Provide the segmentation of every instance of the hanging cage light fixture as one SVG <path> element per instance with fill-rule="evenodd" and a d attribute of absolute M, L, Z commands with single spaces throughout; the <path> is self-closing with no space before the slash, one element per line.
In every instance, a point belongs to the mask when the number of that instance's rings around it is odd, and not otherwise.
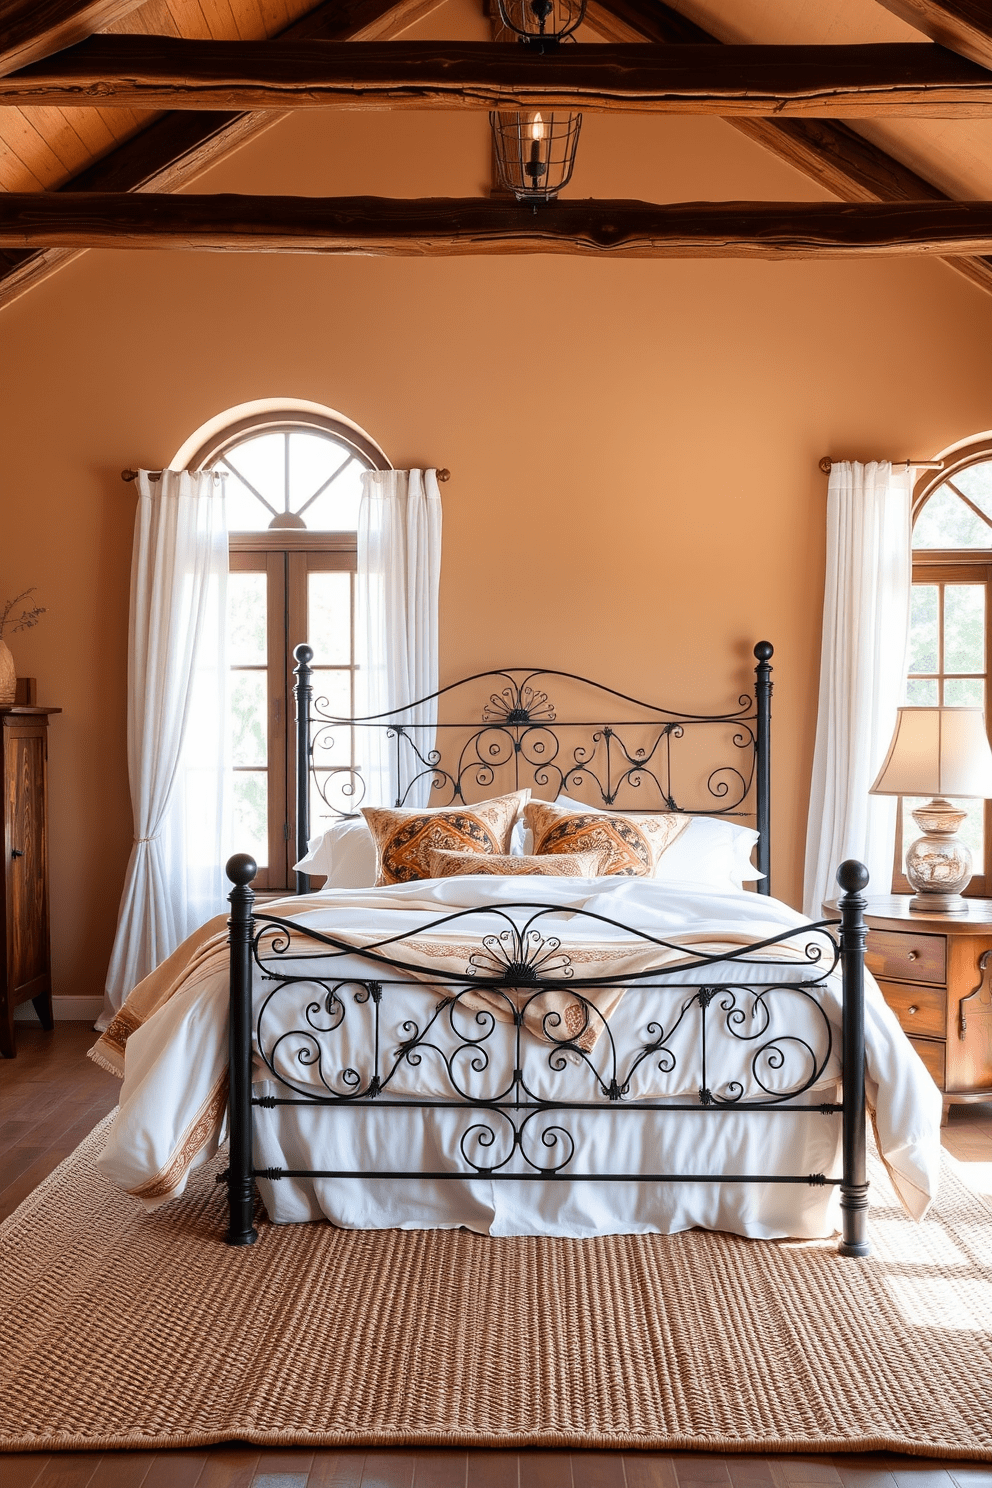
<path fill-rule="evenodd" d="M 552 48 L 571 37 L 583 20 L 587 0 L 498 0 L 499 14 L 504 26 L 514 33 L 519 40 L 541 51 Z"/>
<path fill-rule="evenodd" d="M 571 178 L 582 119 L 581 112 L 496 112 L 490 113 L 499 185 L 520 201 L 530 201 L 535 205 L 552 201 Z"/>

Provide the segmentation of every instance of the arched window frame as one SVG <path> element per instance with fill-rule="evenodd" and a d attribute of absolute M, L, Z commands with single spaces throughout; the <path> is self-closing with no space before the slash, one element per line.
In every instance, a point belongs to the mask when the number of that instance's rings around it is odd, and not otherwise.
<path fill-rule="evenodd" d="M 914 548 L 912 555 L 912 584 L 979 584 L 984 591 L 985 632 L 984 687 L 987 730 L 992 712 L 992 530 L 990 526 L 988 548 Z M 941 469 L 924 471 L 914 488 L 912 511 L 913 527 L 929 500 L 949 481 L 953 483 L 955 474 L 976 464 L 992 461 L 992 437 L 985 436 L 961 446 L 944 458 Z M 992 892 L 992 801 L 984 803 L 984 845 L 983 862 L 976 859 L 974 876 L 965 892 L 970 897 L 989 897 Z M 911 818 L 906 826 L 902 800 L 900 798 L 897 820 L 893 884 L 893 892 L 906 894 L 914 892 L 903 872 L 904 833 L 917 833 Z M 943 678 L 942 668 L 936 675 Z"/>
<path fill-rule="evenodd" d="M 271 527 L 260 531 L 230 533 L 230 573 L 264 573 L 267 604 L 267 655 L 265 668 L 267 703 L 267 794 L 268 860 L 255 879 L 256 890 L 277 892 L 293 888 L 292 864 L 295 859 L 295 751 L 292 746 L 293 646 L 309 639 L 308 598 L 317 575 L 337 573 L 351 574 L 351 640 L 348 665 L 325 669 L 350 675 L 350 712 L 354 713 L 354 578 L 357 556 L 356 531 L 325 531 L 294 527 Z M 392 468 L 383 451 L 365 434 L 342 418 L 287 406 L 276 406 L 224 424 L 199 446 L 187 461 L 188 469 L 209 469 L 246 439 L 265 433 L 301 431 L 321 433 L 351 448 L 366 468 L 384 470 Z M 314 681 L 318 691 L 321 679 L 319 669 Z"/>

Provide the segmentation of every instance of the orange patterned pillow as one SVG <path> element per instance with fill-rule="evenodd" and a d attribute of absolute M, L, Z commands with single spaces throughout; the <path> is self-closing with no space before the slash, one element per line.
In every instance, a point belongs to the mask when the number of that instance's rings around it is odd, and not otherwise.
<path fill-rule="evenodd" d="M 439 878 L 466 875 L 499 875 L 504 876 L 525 875 L 587 877 L 599 876 L 600 854 L 591 852 L 552 856 L 491 855 L 431 848 L 426 853 L 431 877 Z"/>
<path fill-rule="evenodd" d="M 522 790 L 468 806 L 437 808 L 389 808 L 363 807 L 362 812 L 376 844 L 377 858 L 376 886 L 412 881 L 430 877 L 426 854 L 430 848 L 438 848 L 480 854 L 509 855 L 512 830 L 516 817 L 529 796 L 529 790 Z"/>
<path fill-rule="evenodd" d="M 660 856 L 685 828 L 691 818 L 678 814 L 625 814 L 601 811 L 577 811 L 574 806 L 562 806 L 551 802 L 531 801 L 524 807 L 524 822 L 533 832 L 533 852 L 538 855 L 584 854 L 593 851 L 600 855 L 599 873 L 603 875 L 650 876 Z"/>

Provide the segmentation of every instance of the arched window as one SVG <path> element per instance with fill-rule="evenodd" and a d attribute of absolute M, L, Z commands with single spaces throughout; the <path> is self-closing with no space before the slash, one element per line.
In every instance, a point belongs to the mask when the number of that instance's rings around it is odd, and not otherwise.
<path fill-rule="evenodd" d="M 985 708 L 988 727 L 992 608 L 992 439 L 984 438 L 957 449 L 944 460 L 941 470 L 926 472 L 914 490 L 913 576 L 909 662 L 905 702 L 921 706 L 979 706 Z M 959 803 L 969 813 L 960 833 L 972 851 L 976 872 L 966 893 L 985 897 L 992 886 L 992 809 L 989 802 L 972 800 Z M 922 802 L 904 797 L 901 804 L 894 885 L 896 892 L 911 892 L 903 871 L 903 847 L 919 835 L 910 813 Z"/>
<path fill-rule="evenodd" d="M 225 475 L 231 548 L 228 599 L 228 636 L 230 667 L 230 745 L 234 771 L 233 840 L 260 864 L 255 888 L 275 890 L 291 887 L 295 853 L 292 649 L 303 640 L 313 645 L 319 666 L 314 681 L 316 695 L 326 699 L 332 712 L 354 714 L 354 582 L 357 522 L 363 470 L 391 468 L 384 454 L 367 435 L 333 413 L 283 406 L 212 421 L 210 435 L 196 446 L 188 442 L 187 468 L 213 468 Z M 336 762 L 341 764 L 348 741 L 336 741 Z"/>

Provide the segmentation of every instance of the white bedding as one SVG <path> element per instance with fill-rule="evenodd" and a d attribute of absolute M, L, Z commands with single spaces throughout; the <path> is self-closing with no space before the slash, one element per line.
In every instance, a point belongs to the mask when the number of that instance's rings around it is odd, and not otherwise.
<path fill-rule="evenodd" d="M 283 1040 L 276 1067 L 301 1089 L 348 1089 L 347 1068 L 361 1079 L 394 1073 L 373 1106 L 255 1108 L 255 1166 L 433 1172 L 465 1167 L 458 1143 L 482 1119 L 479 1111 L 386 1108 L 392 1099 L 452 1096 L 443 1056 L 454 1057 L 457 1078 L 473 1097 L 494 1098 L 513 1075 L 513 1026 L 500 1022 L 483 1041 L 489 1060 L 475 1072 L 463 1047 L 476 1013 L 437 1016 L 417 1066 L 397 1055 L 398 1045 L 435 1014 L 438 990 L 414 978 L 382 990 L 379 1069 L 369 1059 L 373 1004 L 354 1001 L 355 986 L 343 988 L 344 1016 L 333 1031 Z M 839 1226 L 836 1188 L 777 1184 L 508 1180 L 377 1179 L 259 1180 L 265 1206 L 276 1223 L 325 1216 L 345 1227 L 464 1227 L 495 1234 L 586 1235 L 708 1227 L 759 1237 L 831 1235 Z M 685 935 L 760 940 L 804 924 L 792 909 L 768 897 L 642 879 L 458 878 L 284 900 L 265 909 L 331 934 L 348 930 L 385 936 L 422 928 L 454 909 L 529 903 L 549 906 L 540 931 L 561 937 L 563 950 L 623 938 L 622 932 L 571 915 L 579 907 L 671 941 Z M 818 1114 L 622 1111 L 615 1102 L 606 1109 L 534 1117 L 528 1151 L 540 1166 L 556 1160 L 568 1138 L 549 1148 L 540 1136 L 551 1125 L 571 1134 L 576 1150 L 567 1172 L 839 1174 L 840 1117 Z M 128 1039 L 121 1109 L 100 1164 L 107 1175 L 153 1208 L 162 1200 L 161 1174 L 204 1118 L 227 1058 L 227 977 L 220 955 Z M 936 1190 L 941 1097 L 869 976 L 866 997 L 868 1092 L 884 1157 L 907 1212 L 921 1218 Z M 786 1027 L 801 1035 L 825 1068 L 806 1102 L 836 1100 L 840 1038 L 840 978 L 836 973 L 823 986 L 821 1001 L 834 1033 L 830 1058 L 823 1021 L 803 998 L 783 990 L 765 997 L 772 1021 L 758 1045 Z M 673 988 L 628 990 L 588 1059 L 608 1084 L 616 1045 L 621 1079 L 653 1020 L 670 1028 L 687 995 Z M 597 1099 L 595 1074 L 576 1054 L 564 1054 L 524 1030 L 520 1056 L 525 1083 L 541 1099 Z M 670 1043 L 675 1064 L 644 1059 L 630 1085 L 630 1098 L 699 1099 L 699 1019 L 693 1012 Z M 750 1045 L 725 1037 L 717 1042 L 733 1062 L 720 1064 L 713 1040 L 723 1020 L 710 1008 L 708 1081 L 718 1095 L 729 1079 L 741 1079 L 751 1099 L 761 1096 L 749 1071 Z M 262 1042 L 269 1050 L 280 1034 L 308 1026 L 301 1010 L 324 999 L 313 986 L 276 993 L 264 1012 Z M 796 965 L 784 962 L 771 968 L 731 964 L 679 974 L 683 983 L 763 984 L 797 979 Z M 804 1080 L 809 1058 L 800 1045 L 783 1043 L 784 1064 L 762 1061 L 761 1077 L 770 1088 L 785 1091 Z M 491 1165 L 509 1152 L 506 1121 L 495 1115 L 493 1147 L 468 1147 L 477 1162 Z M 335 964 L 335 980 L 375 976 L 362 958 L 349 954 Z M 256 1056 L 255 1094 L 288 1094 Z M 459 942 L 494 929 L 482 915 L 457 925 Z M 756 1028 L 753 995 L 737 993 L 746 1032 Z M 189 1168 L 216 1150 L 216 1134 L 200 1146 Z M 167 1197 L 182 1191 L 188 1168 L 163 1187 Z M 256 1016 L 274 984 L 257 979 Z M 336 1021 L 318 1009 L 311 1019 L 323 1028 Z M 511 1171 L 532 1171 L 517 1153 Z"/>

